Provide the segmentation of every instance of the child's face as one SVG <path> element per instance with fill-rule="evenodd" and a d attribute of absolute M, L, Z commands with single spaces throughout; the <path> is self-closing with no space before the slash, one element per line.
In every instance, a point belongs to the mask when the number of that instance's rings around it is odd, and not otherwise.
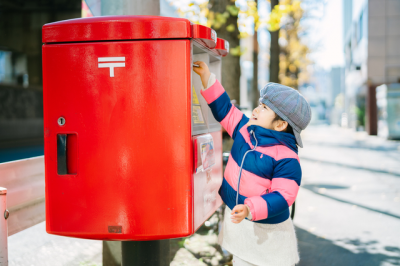
<path fill-rule="evenodd" d="M 274 121 L 274 120 L 276 116 L 275 112 L 269 108 L 269 107 L 262 103 L 260 103 L 259 106 L 254 109 L 252 113 L 252 118 L 251 116 L 250 120 L 247 125 L 249 126 L 252 125 L 257 125 L 267 129 L 275 130 L 276 131 L 281 131 L 283 130 L 287 127 L 283 125 L 282 126 L 282 122 L 287 125 L 287 121 Z M 281 127 L 284 126 L 284 128 Z"/>

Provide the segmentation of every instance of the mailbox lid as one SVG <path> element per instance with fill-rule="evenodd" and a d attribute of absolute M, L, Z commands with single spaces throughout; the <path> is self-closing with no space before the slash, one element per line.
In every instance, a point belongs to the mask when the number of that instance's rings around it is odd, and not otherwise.
<path fill-rule="evenodd" d="M 81 18 L 67 20 L 45 24 L 42 29 L 42 43 L 76 42 L 95 41 L 119 40 L 152 39 L 169 39 L 192 38 L 192 26 L 189 20 L 182 18 L 177 18 L 154 16 L 103 16 L 99 17 Z"/>
<path fill-rule="evenodd" d="M 197 24 L 193 24 L 192 29 L 193 27 L 193 38 L 198 42 L 204 46 L 211 49 L 215 48 L 217 43 L 217 36 L 216 32 L 212 29 L 208 27 L 201 25 Z"/>
<path fill-rule="evenodd" d="M 214 48 L 218 53 L 219 54 L 224 57 L 229 53 L 229 42 L 224 39 L 220 38 L 217 38 L 217 43 L 215 48 Z"/>

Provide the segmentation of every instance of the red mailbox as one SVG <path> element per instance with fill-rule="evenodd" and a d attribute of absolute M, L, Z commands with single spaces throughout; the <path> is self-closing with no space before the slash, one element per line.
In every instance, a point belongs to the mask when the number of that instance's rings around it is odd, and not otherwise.
<path fill-rule="evenodd" d="M 216 32 L 204 26 L 196 25 L 185 19 L 147 16 L 111 16 L 68 20 L 43 25 L 43 71 L 46 201 L 46 229 L 48 233 L 73 237 L 104 240 L 155 240 L 188 236 L 194 233 L 222 203 L 218 190 L 222 181 L 222 136 L 220 124 L 214 119 L 208 106 L 200 94 L 201 86 L 200 78 L 192 70 L 193 62 L 199 60 L 207 62 L 211 70 L 220 79 L 221 57 L 227 54 L 226 44 L 217 47 Z"/>

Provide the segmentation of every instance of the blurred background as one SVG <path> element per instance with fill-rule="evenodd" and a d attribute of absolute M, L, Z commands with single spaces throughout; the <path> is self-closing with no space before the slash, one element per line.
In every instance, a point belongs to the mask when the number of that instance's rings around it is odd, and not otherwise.
<path fill-rule="evenodd" d="M 304 148 L 299 151 L 303 169 L 303 179 L 297 202 L 295 224 L 299 240 L 301 265 L 400 265 L 400 52 L 400 0 L 177 0 L 160 0 L 160 12 L 162 16 L 187 18 L 193 22 L 209 26 L 216 30 L 218 37 L 229 40 L 230 54 L 222 60 L 222 83 L 232 100 L 247 114 L 258 104 L 259 90 L 269 82 L 276 82 L 296 88 L 308 101 L 313 109 L 311 125 L 302 133 Z M 113 8 L 118 1 L 96 0 L 0 0 L 0 164 L 43 155 L 43 109 L 42 96 L 41 29 L 44 24 L 67 19 L 118 14 Z M 10 256 L 21 257 L 17 249 L 13 249 L 12 243 L 31 243 L 26 230 L 10 237 Z M 229 153 L 231 142 L 227 139 L 224 145 L 224 152 Z M 200 254 L 193 263 L 175 265 L 197 265 Z M 213 263 L 202 260 L 203 265 L 220 265 Z M 96 257 L 96 248 L 89 257 Z M 73 262 L 62 265 L 79 265 Z M 209 247 L 215 244 L 205 241 Z M 11 265 L 26 265 L 22 262 Z"/>
<path fill-rule="evenodd" d="M 322 124 L 333 125 L 389 139 L 400 139 L 400 118 L 399 101 L 400 59 L 399 0 L 270 0 L 223 0 L 160 0 L 161 16 L 185 17 L 196 23 L 200 23 L 214 28 L 220 37 L 227 39 L 230 44 L 230 55 L 224 60 L 223 83 L 232 99 L 244 110 L 250 112 L 257 103 L 260 89 L 268 82 L 279 82 L 299 90 L 311 104 L 313 112 L 312 124 Z M 18 159 L 43 154 L 41 39 L 41 27 L 46 23 L 67 19 L 114 14 L 110 4 L 99 0 L 45 0 L 20 1 L 0 0 L 0 162 Z"/>

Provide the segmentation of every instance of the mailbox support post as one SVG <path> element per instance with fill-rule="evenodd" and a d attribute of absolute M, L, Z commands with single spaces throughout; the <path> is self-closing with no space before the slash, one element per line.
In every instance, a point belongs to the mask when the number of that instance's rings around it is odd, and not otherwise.
<path fill-rule="evenodd" d="M 153 241 L 121 241 L 122 255 L 122 266 L 138 265 L 155 266 L 166 266 L 170 265 L 170 240 L 157 240 Z"/>
<path fill-rule="evenodd" d="M 8 264 L 8 232 L 7 225 L 8 211 L 6 208 L 7 204 L 6 203 L 7 189 L 2 187 L 0 187 L 0 238 L 0 265 L 5 266 L 9 265 Z"/>
<path fill-rule="evenodd" d="M 164 265 L 155 261 L 168 261 L 169 266 L 169 241 L 164 241 L 168 243 L 168 257 L 165 256 L 164 252 L 159 251 L 158 247 L 162 247 L 161 250 L 166 250 L 166 243 L 158 241 L 122 241 L 120 246 L 118 241 L 103 241 L 103 249 L 112 250 L 117 251 L 121 246 L 122 250 L 122 265 Z M 147 15 L 160 16 L 160 0 L 149 0 L 143 1 L 133 0 L 101 0 L 101 16 L 110 15 Z M 109 266 L 118 265 L 120 258 L 112 256 L 110 252 L 106 253 L 103 253 L 103 262 L 104 266 Z M 147 262 L 146 259 L 151 260 L 150 262 L 141 264 L 140 262 Z"/>
<path fill-rule="evenodd" d="M 145 15 L 160 16 L 160 0 L 149 0 L 143 1 L 133 0 L 101 0 L 101 16 L 110 15 Z"/>

